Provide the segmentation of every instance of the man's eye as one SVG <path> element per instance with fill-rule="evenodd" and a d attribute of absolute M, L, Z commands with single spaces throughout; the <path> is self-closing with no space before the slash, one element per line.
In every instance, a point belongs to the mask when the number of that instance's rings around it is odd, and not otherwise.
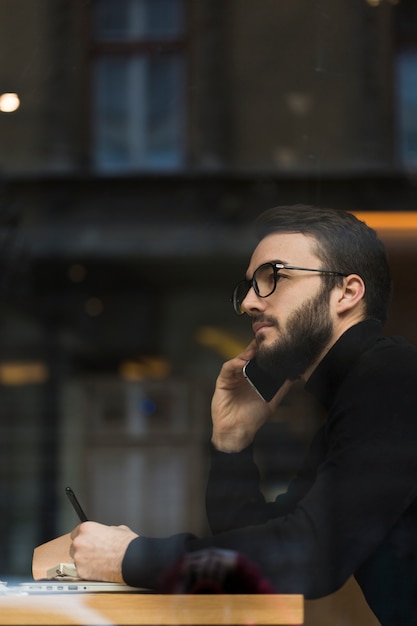
<path fill-rule="evenodd" d="M 275 279 L 274 276 L 274 272 L 268 272 L 268 274 L 264 276 L 263 281 L 264 279 L 265 284 L 266 284 L 273 287 Z M 279 276 L 277 276 L 277 279 L 279 279 Z"/>

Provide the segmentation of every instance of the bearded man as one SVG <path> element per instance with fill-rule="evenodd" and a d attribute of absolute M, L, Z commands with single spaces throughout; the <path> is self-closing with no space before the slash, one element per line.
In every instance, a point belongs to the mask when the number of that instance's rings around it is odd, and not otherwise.
<path fill-rule="evenodd" d="M 211 548 L 235 551 L 256 565 L 278 593 L 301 593 L 307 598 L 319 598 L 338 590 L 351 576 L 355 576 L 371 609 L 383 625 L 417 625 L 417 350 L 402 339 L 384 337 L 382 331 L 391 295 L 391 279 L 384 247 L 372 229 L 348 212 L 299 205 L 275 208 L 262 215 L 258 222 L 260 237 L 249 263 L 245 279 L 236 286 L 232 297 L 235 313 L 249 316 L 255 338 L 242 354 L 222 365 L 212 402 L 211 466 L 207 490 L 207 513 L 213 535 L 202 539 L 185 533 L 167 538 L 142 537 L 126 527 L 108 527 L 88 521 L 73 531 L 72 554 L 81 577 L 121 581 L 138 586 L 156 586 L 159 577 L 181 556 Z M 326 411 L 326 418 L 313 439 L 303 465 L 285 493 L 268 503 L 261 492 L 259 472 L 254 460 L 254 437 L 273 413 L 295 380 L 301 380 Z M 277 382 L 277 392 L 269 402 L 263 400 L 244 377 L 243 367 L 256 357 L 257 367 Z"/>

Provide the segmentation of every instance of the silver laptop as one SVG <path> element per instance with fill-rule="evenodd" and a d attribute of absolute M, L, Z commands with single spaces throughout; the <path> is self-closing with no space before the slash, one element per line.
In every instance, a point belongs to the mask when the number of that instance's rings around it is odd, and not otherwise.
<path fill-rule="evenodd" d="M 112 593 L 153 593 L 148 589 L 133 587 L 121 583 L 117 583 L 94 581 L 72 580 L 41 580 L 37 581 L 22 582 L 15 586 L 9 588 L 10 591 L 25 592 L 29 594 L 80 593 L 95 593 L 99 592 Z"/>

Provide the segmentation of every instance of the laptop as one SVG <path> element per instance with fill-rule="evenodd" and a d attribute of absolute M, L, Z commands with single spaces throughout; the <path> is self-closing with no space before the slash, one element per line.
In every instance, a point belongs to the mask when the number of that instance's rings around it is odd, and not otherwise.
<path fill-rule="evenodd" d="M 67 580 L 43 580 L 23 582 L 11 587 L 8 587 L 8 591 L 31 594 L 93 593 L 152 593 L 152 590 L 143 588 L 132 587 L 122 583 L 103 582 L 97 581 L 75 580 Z"/>

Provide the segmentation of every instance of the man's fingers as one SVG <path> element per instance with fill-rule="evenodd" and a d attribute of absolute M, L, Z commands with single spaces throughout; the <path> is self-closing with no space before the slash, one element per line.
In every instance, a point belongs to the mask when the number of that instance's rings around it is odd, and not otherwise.
<path fill-rule="evenodd" d="M 79 526 L 81 525 L 77 525 L 72 531 L 70 535 L 71 540 L 75 540 L 73 539 L 78 535 L 79 531 Z"/>

